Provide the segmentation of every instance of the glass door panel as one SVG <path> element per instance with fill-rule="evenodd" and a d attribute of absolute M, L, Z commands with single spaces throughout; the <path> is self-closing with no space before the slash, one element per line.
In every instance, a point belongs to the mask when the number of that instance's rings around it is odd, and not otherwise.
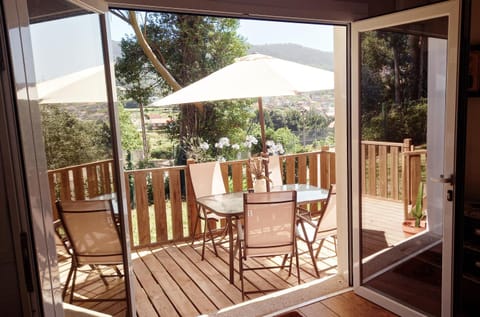
<path fill-rule="evenodd" d="M 52 200 L 53 219 L 59 219 L 55 201 L 103 199 L 112 199 L 115 217 L 121 218 L 122 208 L 118 205 L 121 201 L 115 164 L 114 135 L 107 91 L 105 65 L 102 44 L 100 20 L 98 14 L 79 14 L 71 17 L 41 21 L 30 25 L 37 97 L 47 161 L 48 175 Z M 79 269 L 75 279 L 74 304 L 84 306 L 97 311 L 123 315 L 128 313 L 126 278 L 128 267 L 124 260 L 124 265 L 90 265 L 90 270 L 84 270 L 87 265 Z M 63 246 L 57 238 L 57 250 L 62 288 L 68 279 L 67 274 L 70 267 L 71 255 L 68 241 Z M 105 299 L 112 302 L 106 306 L 80 303 L 87 300 L 100 301 Z M 66 288 L 66 302 L 72 291 L 72 280 Z M 119 228 L 121 238 L 126 231 Z M 122 220 L 117 225 L 122 226 Z"/>
<path fill-rule="evenodd" d="M 453 77 L 455 73 L 448 69 L 450 59 L 456 58 L 456 50 L 450 49 L 457 38 L 451 39 L 452 22 L 450 18 L 454 5 L 450 4 L 433 5 L 430 12 L 424 8 L 392 15 L 393 19 L 382 17 L 371 23 L 363 21 L 353 27 L 353 55 L 358 62 L 358 73 L 354 72 L 354 113 L 358 119 L 358 130 L 354 130 L 354 155 L 359 161 L 354 180 L 354 216 L 356 233 L 355 252 L 356 261 L 355 280 L 356 291 L 401 314 L 422 314 L 441 316 L 443 308 L 442 297 L 452 283 L 447 277 L 452 263 L 445 256 L 451 253 L 451 203 L 447 197 L 452 189 L 448 175 L 453 173 L 453 146 L 455 101 L 449 103 L 456 90 L 449 76 Z M 430 14 L 437 10 L 446 14 Z"/>

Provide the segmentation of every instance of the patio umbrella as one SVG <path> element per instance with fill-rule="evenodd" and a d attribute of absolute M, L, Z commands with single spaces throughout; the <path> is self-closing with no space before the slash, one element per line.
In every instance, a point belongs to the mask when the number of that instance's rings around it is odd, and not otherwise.
<path fill-rule="evenodd" d="M 37 92 L 37 97 L 40 104 L 63 104 L 86 103 L 107 103 L 107 91 L 105 79 L 105 69 L 103 65 L 100 65 L 60 76 L 40 82 L 36 84 Z M 26 89 L 24 88 L 18 93 L 26 96 Z"/>
<path fill-rule="evenodd" d="M 260 54 L 253 54 L 236 59 L 235 62 L 151 104 L 151 106 L 164 106 L 169 105 L 233 99 L 258 98 L 258 102 L 263 154 L 266 155 L 266 140 L 262 96 L 279 96 L 294 95 L 304 92 L 334 89 L 334 77 L 332 72 L 313 67 Z M 266 171 L 268 176 L 268 164 L 266 164 Z"/>

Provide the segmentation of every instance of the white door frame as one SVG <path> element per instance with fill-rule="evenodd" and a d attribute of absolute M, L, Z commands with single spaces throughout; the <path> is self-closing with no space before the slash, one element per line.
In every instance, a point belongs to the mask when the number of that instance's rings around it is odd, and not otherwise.
<path fill-rule="evenodd" d="M 359 32 L 362 32 L 441 17 L 449 17 L 448 32 L 446 95 L 446 110 L 445 131 L 451 131 L 445 135 L 445 154 L 444 175 L 454 175 L 455 136 L 456 126 L 458 61 L 459 41 L 459 27 L 460 1 L 453 0 L 413 9 L 352 23 L 351 33 L 352 37 L 352 147 L 352 181 L 353 231 L 354 289 L 356 293 L 400 315 L 422 316 L 416 311 L 361 285 L 360 258 L 360 198 L 361 194 L 360 181 L 360 170 L 357 161 L 360 156 L 360 142 L 359 71 Z M 452 316 L 453 310 L 453 203 L 445 201 L 443 232 L 442 281 L 442 316 Z M 452 188 L 448 184 L 443 187 L 445 192 Z"/>

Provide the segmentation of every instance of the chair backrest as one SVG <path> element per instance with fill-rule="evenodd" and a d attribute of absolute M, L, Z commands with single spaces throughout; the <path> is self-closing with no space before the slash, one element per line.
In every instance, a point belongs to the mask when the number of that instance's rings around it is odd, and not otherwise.
<path fill-rule="evenodd" d="M 69 240 L 73 251 L 73 255 L 79 265 L 90 264 L 104 264 L 106 265 L 123 263 L 122 254 L 122 248 L 120 238 L 119 231 L 113 216 L 112 200 L 79 200 L 77 201 L 67 201 L 57 202 L 57 206 L 62 223 Z"/>
<path fill-rule="evenodd" d="M 336 202 L 336 194 L 334 184 L 330 188 L 328 196 L 325 207 L 321 215 L 318 220 L 319 221 L 317 231 L 319 234 L 327 232 L 335 231 L 337 229 Z"/>
<path fill-rule="evenodd" d="M 272 186 L 279 186 L 283 185 L 282 172 L 281 161 L 278 155 L 274 155 L 269 157 L 268 172 L 269 170 L 269 177 Z"/>
<path fill-rule="evenodd" d="M 219 162 L 215 161 L 214 162 L 198 163 L 188 165 L 190 178 L 191 182 L 193 186 L 194 193 L 196 198 L 212 195 L 226 193 L 225 187 L 223 179 Z"/>
<path fill-rule="evenodd" d="M 269 256 L 292 253 L 294 251 L 295 237 L 295 226 L 297 195 L 296 191 L 280 191 L 276 192 L 254 193 L 244 193 L 244 244 L 245 256 Z"/>

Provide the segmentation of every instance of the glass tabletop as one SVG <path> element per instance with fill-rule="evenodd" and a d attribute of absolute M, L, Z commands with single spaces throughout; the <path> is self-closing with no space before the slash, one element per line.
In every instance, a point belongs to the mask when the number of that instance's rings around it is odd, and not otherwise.
<path fill-rule="evenodd" d="M 197 202 L 216 213 L 220 215 L 229 216 L 235 216 L 243 213 L 243 192 L 234 192 L 232 193 L 221 194 L 202 197 L 197 199 Z M 278 191 L 297 190 L 297 203 L 300 204 L 318 202 L 326 199 L 328 195 L 328 190 L 314 186 L 305 184 L 287 184 L 289 185 L 276 186 L 271 189 L 273 191 Z"/>

